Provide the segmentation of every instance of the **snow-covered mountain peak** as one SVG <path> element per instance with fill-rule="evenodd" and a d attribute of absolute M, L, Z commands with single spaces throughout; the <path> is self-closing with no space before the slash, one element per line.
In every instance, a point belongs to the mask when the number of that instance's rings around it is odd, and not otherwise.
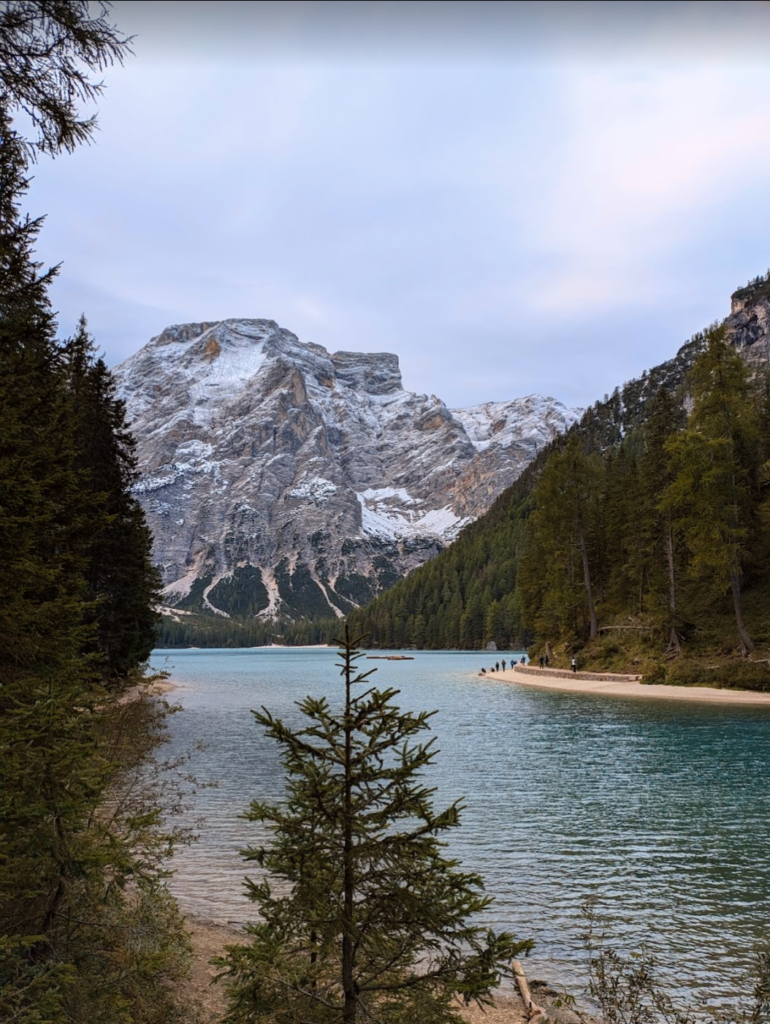
<path fill-rule="evenodd" d="M 564 429 L 565 412 L 573 420 L 578 419 L 583 412 L 581 408 L 567 409 L 554 398 L 533 395 L 502 402 L 490 402 L 463 409 L 453 409 L 452 413 L 463 425 L 470 439 L 479 452 L 493 446 L 506 448 L 526 438 L 534 442 L 539 448 L 548 443 L 556 433 Z"/>
<path fill-rule="evenodd" d="M 137 487 L 155 537 L 155 553 L 164 575 L 169 603 L 231 614 L 272 614 L 281 609 L 292 615 L 343 614 L 451 542 L 464 524 L 481 514 L 545 444 L 575 418 L 575 412 L 550 399 L 534 396 L 452 411 L 436 396 L 417 395 L 404 390 L 397 356 L 389 353 L 329 352 L 320 345 L 303 342 L 270 319 L 229 319 L 168 327 L 115 371 L 134 428 L 142 475 Z"/>

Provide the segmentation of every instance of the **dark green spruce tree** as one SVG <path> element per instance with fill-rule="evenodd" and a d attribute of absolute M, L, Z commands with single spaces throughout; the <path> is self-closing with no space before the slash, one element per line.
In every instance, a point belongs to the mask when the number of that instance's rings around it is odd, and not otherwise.
<path fill-rule="evenodd" d="M 752 478 L 758 474 L 759 447 L 756 409 L 750 400 L 749 373 L 744 360 L 725 342 L 724 327 L 718 327 L 709 332 L 707 348 L 694 364 L 688 378 L 694 404 L 686 429 L 670 438 L 665 447 L 671 459 L 672 479 L 661 501 L 661 510 L 672 514 L 675 527 L 681 531 L 690 554 L 690 572 L 707 581 L 717 595 L 730 591 L 741 653 L 748 656 L 756 647 L 744 624 L 742 593 L 745 566 L 749 556 L 748 542 L 752 523 Z"/>
<path fill-rule="evenodd" d="M 528 622 L 538 636 L 547 638 L 566 633 L 576 638 L 587 634 L 590 639 L 596 639 L 598 629 L 596 607 L 597 593 L 595 565 L 600 536 L 599 512 L 603 487 L 602 463 L 598 456 L 588 455 L 583 451 L 577 434 L 572 434 L 563 449 L 552 454 L 546 463 L 535 487 L 533 498 L 534 509 L 527 523 L 527 536 L 519 579 Z"/>
<path fill-rule="evenodd" d="M 0 580 L 0 760 L 3 764 L 0 815 L 0 1018 L 20 1017 L 36 991 L 47 993 L 49 1019 L 57 1020 L 71 970 L 52 942 L 69 879 L 85 869 L 88 856 L 81 842 L 84 816 L 93 811 L 103 769 L 92 762 L 92 669 L 80 657 L 89 632 L 84 616 L 87 537 L 104 524 L 100 508 L 82 490 L 75 464 L 76 448 L 61 356 L 54 337 L 55 326 L 46 293 L 53 271 L 41 275 L 31 253 L 40 222 L 20 216 L 19 203 L 26 188 L 24 151 L 20 139 L 10 131 L 7 115 L 0 109 L 0 541 L 4 567 Z"/>
<path fill-rule="evenodd" d="M 287 780 L 286 800 L 278 807 L 254 800 L 247 818 L 268 825 L 272 838 L 267 846 L 246 851 L 246 856 L 268 872 L 268 879 L 249 883 L 250 898 L 259 906 L 260 922 L 250 926 L 251 944 L 231 946 L 220 964 L 231 980 L 229 1024 L 269 1021 L 273 1024 L 345 1024 L 375 1020 L 388 1024 L 460 1024 L 458 998 L 484 1003 L 515 955 L 531 945 L 480 927 L 471 919 L 490 905 L 479 876 L 463 872 L 443 853 L 443 835 L 459 824 L 459 802 L 437 813 L 432 806 L 432 792 L 420 779 L 435 757 L 434 741 L 419 743 L 433 713 L 403 713 L 394 703 L 395 689 L 378 690 L 367 683 L 371 672 L 357 672 L 358 642 L 346 631 L 339 665 L 344 682 L 344 702 L 338 712 L 323 698 L 307 697 L 300 705 L 306 724 L 295 732 L 264 709 L 254 717 L 280 746 Z"/>
<path fill-rule="evenodd" d="M 124 403 L 117 398 L 114 378 L 101 358 L 95 358 L 93 343 L 88 333 L 85 318 L 81 318 L 77 332 L 65 347 L 68 386 L 77 445 L 76 464 L 82 475 L 82 484 L 97 496 L 105 513 L 104 526 L 90 538 L 85 577 L 92 606 L 90 618 L 96 628 L 92 648 L 101 655 L 101 666 L 108 677 L 121 677 L 148 658 L 154 643 L 157 616 L 153 608 L 158 599 L 159 579 L 152 562 L 152 539 L 140 505 L 130 491 L 137 478 L 135 442 L 128 429 Z"/>
<path fill-rule="evenodd" d="M 683 427 L 684 412 L 670 391 L 662 388 L 653 396 L 649 417 L 643 429 L 643 451 L 641 466 L 638 524 L 638 550 L 646 565 L 649 582 L 649 608 L 654 617 L 662 622 L 668 638 L 666 654 L 671 657 L 679 657 L 681 652 L 679 592 L 682 561 L 681 544 L 672 508 L 663 498 L 673 481 L 673 470 L 666 446 Z"/>
<path fill-rule="evenodd" d="M 119 491 L 94 478 L 94 459 L 81 449 L 83 430 L 73 410 L 72 370 L 56 337 L 47 291 L 53 272 L 41 273 L 32 255 L 40 222 L 20 215 L 20 203 L 25 191 L 26 152 L 0 103 L 0 546 L 3 564 L 0 583 L 0 1020 L 24 1024 L 164 1024 L 191 1018 L 177 1015 L 169 981 L 183 970 L 184 941 L 171 904 L 161 885 L 163 853 L 168 847 L 157 805 L 143 796 L 143 759 L 162 729 L 162 712 L 146 701 L 118 702 L 119 688 L 104 689 L 105 637 L 119 636 L 133 614 L 117 596 L 115 617 L 102 628 L 98 611 L 109 604 L 90 584 L 96 542 L 109 535 L 119 518 L 109 503 Z M 141 632 L 149 608 L 134 628 Z"/>

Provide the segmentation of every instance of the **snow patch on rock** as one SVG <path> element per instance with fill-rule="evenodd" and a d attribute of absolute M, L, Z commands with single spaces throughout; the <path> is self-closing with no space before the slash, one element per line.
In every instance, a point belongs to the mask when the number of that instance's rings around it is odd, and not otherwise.
<path fill-rule="evenodd" d="M 316 478 L 311 480 L 304 482 L 288 491 L 289 496 L 302 500 L 307 500 L 319 503 L 323 503 L 329 500 L 338 490 L 337 486 L 330 481 L 320 478 Z"/>

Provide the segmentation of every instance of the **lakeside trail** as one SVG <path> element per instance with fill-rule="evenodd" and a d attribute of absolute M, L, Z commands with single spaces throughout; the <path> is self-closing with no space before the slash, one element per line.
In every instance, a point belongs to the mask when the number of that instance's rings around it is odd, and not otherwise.
<path fill-rule="evenodd" d="M 487 671 L 484 677 L 539 688 L 577 693 L 684 701 L 694 701 L 733 704 L 749 704 L 770 706 L 770 694 L 743 690 L 719 689 L 702 686 L 679 686 L 663 684 L 645 684 L 639 681 L 639 676 L 623 676 L 616 674 L 588 673 L 547 670 L 532 666 L 516 665 L 513 670 L 499 671 Z"/>
<path fill-rule="evenodd" d="M 209 963 L 211 958 L 222 954 L 226 945 L 244 942 L 245 938 L 243 931 L 233 926 L 218 923 L 199 917 L 187 916 L 186 924 L 191 936 L 194 956 L 191 978 L 188 989 L 200 1010 L 202 1024 L 219 1024 L 226 1010 L 225 986 L 221 983 L 211 983 L 217 972 Z M 517 993 L 497 995 L 493 1007 L 482 1009 L 475 1006 L 461 1008 L 461 1014 L 468 1024 L 527 1024 L 528 1018 L 522 999 Z M 577 1021 L 575 1013 L 551 1005 L 558 994 L 543 984 L 530 979 L 534 999 L 548 1011 L 549 1019 L 571 1024 Z"/>

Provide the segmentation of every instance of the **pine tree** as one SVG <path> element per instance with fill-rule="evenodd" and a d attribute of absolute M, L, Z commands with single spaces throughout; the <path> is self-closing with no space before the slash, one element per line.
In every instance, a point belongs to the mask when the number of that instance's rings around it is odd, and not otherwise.
<path fill-rule="evenodd" d="M 83 483 L 100 497 L 107 518 L 102 529 L 91 537 L 85 574 L 90 597 L 93 602 L 92 619 L 96 625 L 94 648 L 102 656 L 102 667 L 108 677 L 120 677 L 147 660 L 154 643 L 157 616 L 153 609 L 158 597 L 159 579 L 152 562 L 152 538 L 141 507 L 130 491 L 138 476 L 134 440 L 128 429 L 124 403 L 117 398 L 115 381 L 102 359 L 95 358 L 93 342 L 88 333 L 85 318 L 81 318 L 77 332 L 65 347 L 68 386 L 78 449 L 77 464 L 84 477 Z"/>
<path fill-rule="evenodd" d="M 109 491 L 94 491 L 74 405 L 71 374 L 56 336 L 47 290 L 56 269 L 42 273 L 32 254 L 41 221 L 20 215 L 28 159 L 38 150 L 54 153 L 89 138 L 95 122 L 78 120 L 77 104 L 100 93 L 88 74 L 120 56 L 123 44 L 101 15 L 93 20 L 88 2 L 5 2 L 0 13 L 0 546 L 3 560 L 0 599 L 0 1019 L 25 1024 L 178 1024 L 182 1020 L 169 985 L 183 973 L 186 945 L 178 915 L 162 885 L 162 863 L 174 836 L 163 833 L 147 756 L 162 738 L 163 709 L 152 701 L 138 700 L 123 704 L 100 686 L 100 603 L 87 580 L 95 543 L 117 518 L 106 510 Z M 10 128 L 11 112 L 22 108 L 40 132 L 37 140 L 25 140 Z M 133 609 L 139 631 L 150 609 Z"/>
<path fill-rule="evenodd" d="M 144 754 L 157 740 L 158 717 L 144 704 L 121 705 L 100 687 L 98 602 L 87 585 L 95 538 L 103 537 L 115 520 L 105 509 L 107 492 L 95 492 L 83 462 L 68 369 L 56 334 L 46 290 L 53 272 L 41 274 L 31 252 L 40 222 L 20 216 L 19 206 L 26 187 L 24 147 L 0 105 L 0 540 L 3 562 L 0 591 L 0 1019 L 25 1024 L 126 1024 L 140 1020 L 155 1024 L 176 1020 L 163 972 L 179 973 L 180 925 L 159 886 L 165 838 L 156 832 L 160 813 L 152 803 L 139 798 L 138 766 L 130 779 L 123 778 L 129 757 L 125 716 L 132 715 L 131 743 L 145 730 Z M 131 907 L 125 891 L 129 878 L 134 884 Z"/>
<path fill-rule="evenodd" d="M 80 657 L 89 632 L 84 617 L 87 536 L 102 524 L 100 509 L 81 488 L 75 465 L 76 447 L 47 290 L 53 271 L 41 275 L 31 256 L 40 221 L 20 217 L 19 204 L 27 185 L 22 141 L 9 129 L 7 114 L 0 109 L 0 542 L 3 552 L 3 572 L 0 581 L 0 758 L 4 770 L 0 799 L 0 976 L 4 983 L 0 999 L 16 989 L 58 987 L 63 994 L 66 967 L 49 942 L 69 879 L 83 869 L 87 856 L 81 840 L 83 822 L 93 810 L 103 766 L 93 762 L 92 670 Z M 51 1015 L 57 997 L 51 994 Z"/>
<path fill-rule="evenodd" d="M 710 331 L 706 350 L 694 364 L 688 379 L 693 398 L 693 407 L 686 429 L 669 440 L 666 445 L 671 460 L 674 478 L 665 493 L 661 508 L 674 514 L 676 524 L 682 531 L 691 556 L 691 570 L 710 579 L 717 592 L 731 591 L 741 652 L 745 655 L 754 651 L 754 644 L 743 622 L 742 599 L 743 568 L 748 555 L 747 546 L 751 515 L 751 478 L 756 469 L 751 463 L 759 458 L 755 410 L 749 400 L 748 371 L 743 359 L 724 341 L 724 327 Z"/>
<path fill-rule="evenodd" d="M 664 607 L 668 641 L 667 654 L 678 657 L 681 653 L 679 629 L 679 547 L 672 509 L 663 497 L 673 481 L 671 461 L 665 446 L 681 430 L 684 413 L 668 390 L 660 388 L 652 400 L 650 414 L 644 429 L 644 450 L 641 462 L 639 517 L 639 548 L 644 554 L 649 566 L 652 601 L 659 607 Z"/>
<path fill-rule="evenodd" d="M 84 634 L 81 621 L 86 538 L 98 514 L 92 503 L 83 495 L 74 465 L 76 445 L 65 394 L 62 356 L 55 342 L 55 325 L 46 292 L 55 270 L 40 274 L 31 252 L 41 222 L 19 215 L 20 200 L 27 187 L 21 140 L 9 130 L 7 117 L 0 108 L 0 411 L 0 534 L 5 566 L 0 583 L 0 663 L 6 672 L 22 672 L 62 663 L 79 649 Z"/>
<path fill-rule="evenodd" d="M 599 536 L 598 511 L 602 489 L 602 467 L 599 457 L 583 453 L 577 435 L 573 434 L 562 451 L 553 453 L 546 464 L 536 486 L 534 497 L 535 508 L 528 523 L 528 536 L 521 577 L 529 619 L 539 633 L 573 631 L 576 635 L 583 631 L 583 619 L 587 617 L 589 638 L 594 639 L 597 635 L 595 576 L 592 565 Z"/>
<path fill-rule="evenodd" d="M 254 717 L 280 746 L 287 777 L 287 796 L 280 807 L 253 801 L 247 818 L 269 826 L 271 844 L 244 853 L 277 881 L 249 882 L 249 896 L 259 907 L 261 922 L 250 926 L 251 945 L 231 946 L 220 964 L 232 980 L 229 1024 L 269 1021 L 284 1024 L 364 1021 L 458 1023 L 456 996 L 484 1003 L 511 959 L 530 943 L 516 943 L 510 934 L 487 931 L 469 920 L 490 905 L 480 879 L 442 855 L 442 835 L 459 824 L 459 802 L 436 814 L 431 803 L 432 791 L 419 780 L 436 755 L 434 741 L 418 743 L 433 713 L 404 713 L 392 702 L 398 691 L 374 689 L 367 682 L 371 672 L 357 672 L 355 662 L 361 657 L 346 628 L 340 666 L 345 688 L 343 709 L 336 714 L 325 699 L 308 697 L 299 705 L 307 724 L 295 732 L 264 709 Z"/>

